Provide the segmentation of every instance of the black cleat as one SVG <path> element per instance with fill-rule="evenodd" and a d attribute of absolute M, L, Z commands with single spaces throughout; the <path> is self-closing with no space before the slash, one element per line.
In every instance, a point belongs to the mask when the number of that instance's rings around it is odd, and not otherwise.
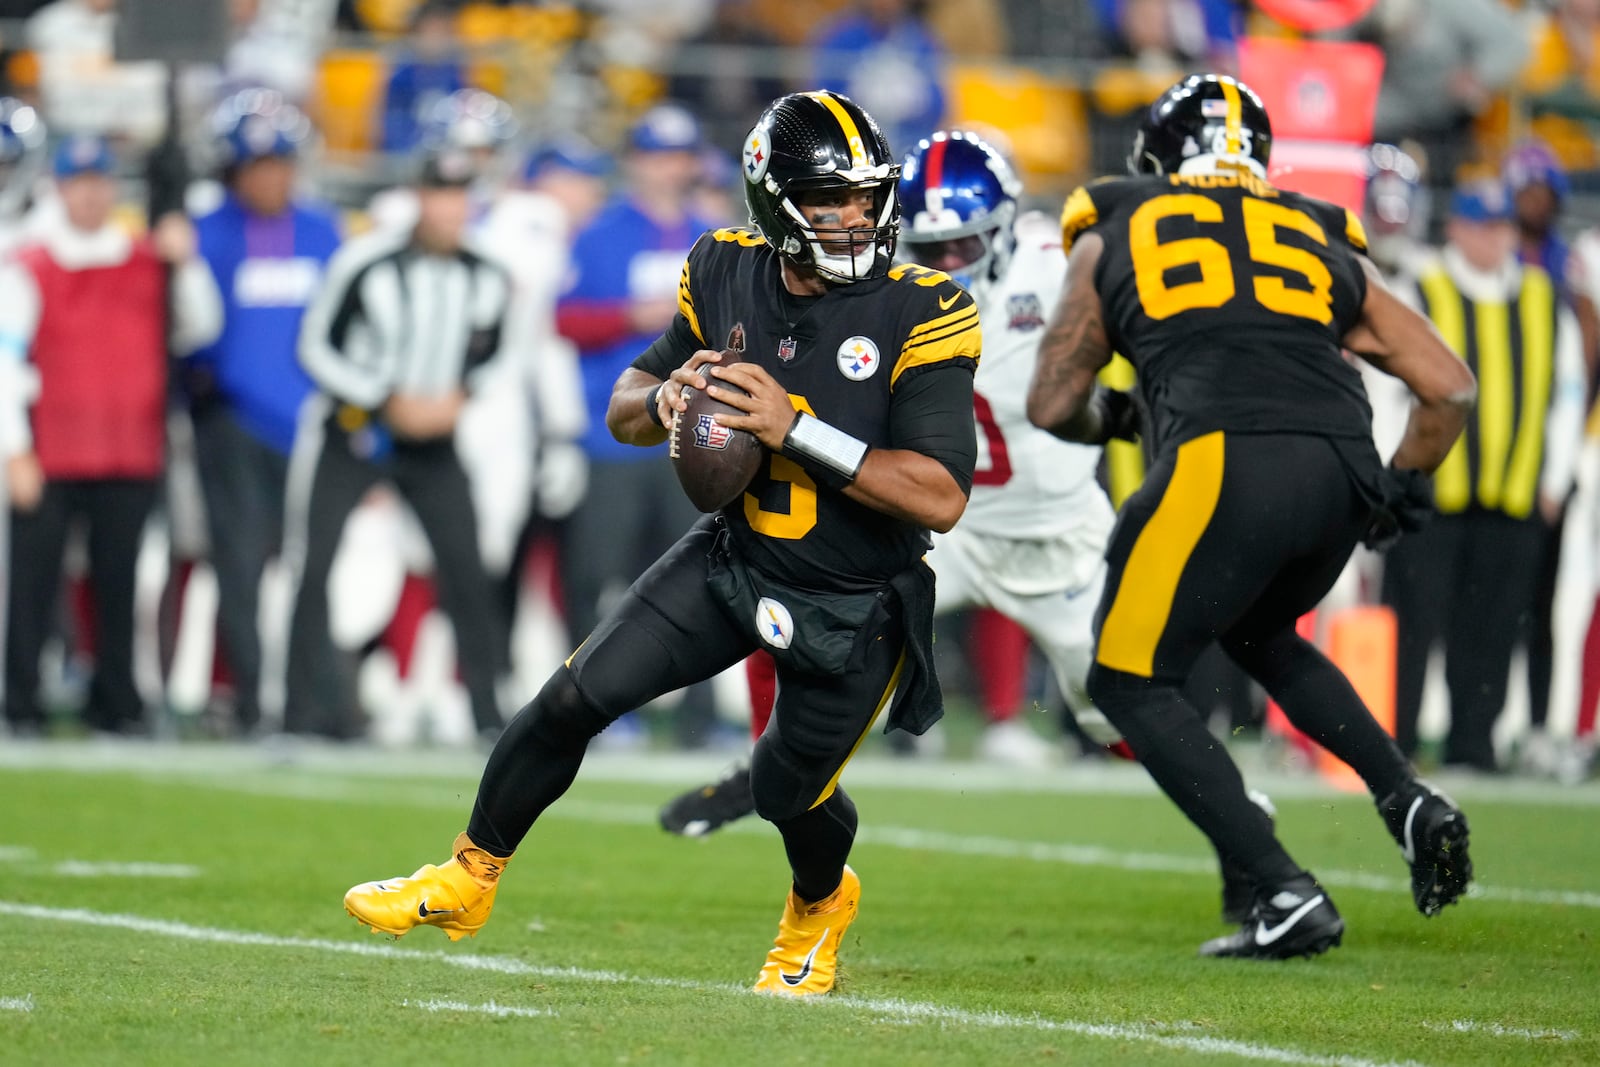
<path fill-rule="evenodd" d="M 741 764 L 734 767 L 724 778 L 713 784 L 690 791 L 676 798 L 661 809 L 659 819 L 662 828 L 668 832 L 688 837 L 702 837 L 725 825 L 755 812 L 748 765 Z"/>
<path fill-rule="evenodd" d="M 1201 956 L 1218 958 L 1279 959 L 1315 956 L 1341 943 L 1344 924 L 1331 900 L 1311 875 L 1303 874 L 1294 879 L 1266 889 L 1257 895 L 1248 918 L 1236 933 L 1205 942 L 1198 951 Z"/>
<path fill-rule="evenodd" d="M 1219 855 L 1219 861 L 1222 884 L 1221 891 L 1221 920 L 1228 925 L 1241 925 L 1248 921 L 1254 896 L 1254 887 L 1247 871 Z M 1275 830 L 1275 808 L 1268 797 L 1260 791 L 1252 789 L 1247 791 L 1248 798 L 1266 813 L 1270 826 Z"/>
<path fill-rule="evenodd" d="M 1378 802 L 1378 809 L 1411 869 L 1414 903 L 1423 916 L 1431 918 L 1464 894 L 1472 878 L 1473 868 L 1468 850 L 1469 830 L 1465 815 L 1449 798 L 1424 781 L 1415 780 Z"/>

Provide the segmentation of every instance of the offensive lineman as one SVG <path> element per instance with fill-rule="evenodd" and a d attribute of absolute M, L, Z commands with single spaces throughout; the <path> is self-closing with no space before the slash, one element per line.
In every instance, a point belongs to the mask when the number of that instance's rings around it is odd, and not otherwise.
<path fill-rule="evenodd" d="M 1325 595 L 1359 540 L 1378 545 L 1422 524 L 1433 513 L 1428 473 L 1441 462 L 1462 428 L 1476 391 L 1472 376 L 1426 320 L 1393 297 L 1366 256 L 1364 231 L 1354 213 L 1271 186 L 1266 180 L 1272 128 L 1258 96 L 1231 77 L 1195 74 L 1154 102 L 1134 140 L 1127 178 L 1074 191 L 1063 210 L 1063 242 L 1070 250 L 1068 282 L 1048 328 L 1027 402 L 1030 421 L 1064 439 L 1095 443 L 1138 426 L 1131 396 L 1095 386 L 1095 375 L 1116 349 L 1133 360 L 1149 411 L 1156 460 L 1143 487 L 1125 503 L 1107 552 L 1109 572 L 1098 612 L 1089 693 L 1163 790 L 1257 888 L 1252 911 L 1237 933 L 1203 944 L 1202 955 L 1276 958 L 1319 953 L 1340 942 L 1345 925 L 1324 889 L 1284 851 L 1225 749 L 1213 740 L 1180 689 L 1199 651 L 1214 639 L 1279 702 L 1294 724 L 1360 773 L 1410 867 L 1415 904 L 1428 917 L 1462 896 L 1471 878 L 1467 820 L 1452 802 L 1421 782 L 1338 669 L 1295 632 L 1295 620 Z M 1356 370 L 1341 357 L 1341 344 L 1407 384 L 1418 400 L 1387 470 L 1371 442 L 1371 413 Z"/>

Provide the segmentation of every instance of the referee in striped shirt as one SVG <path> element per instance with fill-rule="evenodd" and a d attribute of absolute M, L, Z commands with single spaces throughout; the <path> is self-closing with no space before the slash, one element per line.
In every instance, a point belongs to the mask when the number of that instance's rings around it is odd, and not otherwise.
<path fill-rule="evenodd" d="M 473 161 L 461 150 L 446 149 L 423 156 L 417 175 L 418 218 L 411 229 L 382 231 L 350 240 L 332 258 L 323 287 L 304 317 L 299 348 L 300 360 L 318 388 L 303 410 L 288 482 L 286 553 L 297 583 L 289 645 L 284 730 L 350 739 L 365 733 L 355 696 L 353 667 L 334 647 L 330 633 L 327 583 L 344 522 L 363 495 L 380 480 L 389 482 L 409 503 L 432 546 L 440 601 L 454 628 L 459 665 L 480 735 L 496 737 L 504 724 L 495 698 L 496 680 L 509 669 L 501 621 L 482 562 L 468 480 L 455 452 L 454 433 L 465 399 L 499 358 L 511 283 L 500 264 L 474 251 L 466 239 Z"/>

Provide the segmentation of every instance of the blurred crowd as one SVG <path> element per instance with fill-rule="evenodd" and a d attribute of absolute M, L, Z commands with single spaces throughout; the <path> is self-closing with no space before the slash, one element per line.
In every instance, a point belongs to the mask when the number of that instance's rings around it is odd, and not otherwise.
<path fill-rule="evenodd" d="M 602 418 L 613 379 L 673 318 L 683 257 L 702 230 L 744 222 L 736 150 L 766 101 L 794 88 L 832 87 L 863 103 L 902 153 L 938 126 L 976 126 L 1012 154 L 1040 207 L 1092 175 L 1117 172 L 1139 110 L 1187 70 L 1238 70 L 1245 40 L 1314 38 L 1375 43 L 1386 57 L 1363 175 L 1374 258 L 1432 315 L 1450 290 L 1475 307 L 1527 299 L 1526 277 L 1545 276 L 1555 289 L 1547 356 L 1517 333 L 1509 373 L 1482 377 L 1486 410 L 1513 412 L 1463 459 L 1480 483 L 1485 449 L 1526 450 L 1527 506 L 1469 494 L 1446 529 L 1490 511 L 1507 521 L 1463 542 L 1353 569 L 1349 598 L 1389 602 L 1400 620 L 1399 730 L 1411 753 L 1477 768 L 1582 776 L 1592 762 L 1600 632 L 1588 634 L 1576 711 L 1551 709 L 1560 596 L 1589 616 L 1597 551 L 1596 444 L 1582 430 L 1594 393 L 1600 298 L 1600 184 L 1600 0 L 1359 0 L 1309 5 L 1288 0 L 924 0 L 682 0 L 533 3 L 448 0 L 232 0 L 216 62 L 118 61 L 119 0 L 0 0 L 0 444 L 10 505 L 5 717 L 12 734 L 50 733 L 68 719 L 116 735 L 172 727 L 252 737 L 279 731 L 396 742 L 488 739 L 622 588 L 694 519 L 662 452 L 612 442 Z M 990 722 L 1060 703 L 1019 629 L 982 613 L 957 620 L 941 666 Z M 645 722 L 622 719 L 602 744 L 736 745 L 746 697 L 738 678 L 677 694 Z M 1219 666 L 1195 686 L 1239 725 L 1259 722 L 1262 703 Z M 1441 749 L 1420 712 L 1430 648 L 1443 652 L 1451 723 Z M 1505 703 L 1513 646 L 1526 649 L 1528 724 L 1491 733 Z M 1002 756 L 1038 764 L 1061 758 L 1054 739 Z M 1373 384 L 1380 440 L 1386 431 L 1381 382 Z"/>

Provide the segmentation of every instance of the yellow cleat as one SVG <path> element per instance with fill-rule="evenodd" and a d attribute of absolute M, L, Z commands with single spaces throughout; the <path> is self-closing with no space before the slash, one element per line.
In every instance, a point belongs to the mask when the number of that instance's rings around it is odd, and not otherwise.
<path fill-rule="evenodd" d="M 348 913 L 375 932 L 399 937 L 420 925 L 431 925 L 442 929 L 453 942 L 478 932 L 490 916 L 500 876 L 509 858 L 494 857 L 476 846 L 464 832 L 455 839 L 453 858 L 441 865 L 425 865 L 411 876 L 364 883 L 349 889 L 343 900 Z"/>
<path fill-rule="evenodd" d="M 846 865 L 839 888 L 823 900 L 807 905 L 790 890 L 773 949 L 769 952 L 754 989 L 759 992 L 790 996 L 824 995 L 835 987 L 839 949 L 844 933 L 857 915 L 861 881 L 850 867 Z"/>

